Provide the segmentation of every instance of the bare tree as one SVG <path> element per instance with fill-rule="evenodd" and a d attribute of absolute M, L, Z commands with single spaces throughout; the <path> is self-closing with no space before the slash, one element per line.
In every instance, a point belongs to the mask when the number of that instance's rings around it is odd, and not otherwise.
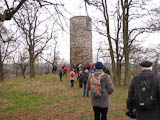
<path fill-rule="evenodd" d="M 152 53 L 150 54 L 155 55 L 151 57 L 154 58 L 153 63 L 153 69 L 154 73 L 158 74 L 159 71 L 160 73 L 160 63 L 159 65 L 160 59 L 160 44 L 158 44 L 154 49 Z"/>
<path fill-rule="evenodd" d="M 160 31 L 160 13 L 159 15 L 160 11 L 160 5 L 158 8 L 152 9 L 151 14 L 150 12 L 151 16 L 149 20 L 148 19 L 148 24 L 147 24 L 149 27 L 148 26 L 149 32 L 155 32 Z"/>
<path fill-rule="evenodd" d="M 57 38 L 55 35 L 54 40 L 55 41 L 53 50 L 51 49 L 51 52 L 49 54 L 46 54 L 47 56 L 43 55 L 41 57 L 43 60 L 45 60 L 47 63 L 49 63 L 50 65 L 52 65 L 52 72 L 53 72 L 54 68 L 57 68 L 58 61 L 60 60 L 59 51 L 57 50 L 57 43 L 59 42 L 56 40 Z M 53 52 L 52 52 L 53 51 Z"/>
<path fill-rule="evenodd" d="M 15 76 L 18 77 L 18 64 L 16 58 L 17 57 L 15 53 L 12 57 L 9 57 L 12 59 L 13 63 L 13 69 L 15 73 Z"/>
<path fill-rule="evenodd" d="M 13 34 L 14 36 L 14 34 L 10 32 L 9 31 L 3 24 L 4 23 L 0 23 L 0 81 L 3 81 L 4 79 L 4 70 L 3 66 L 6 59 L 11 53 L 15 51 L 17 47 L 15 43 L 14 45 L 15 41 Z"/>
<path fill-rule="evenodd" d="M 101 42 L 97 44 L 99 45 L 98 46 L 96 56 L 96 62 L 99 61 L 99 58 L 105 57 L 100 54 L 104 54 L 102 52 L 103 47 L 102 49 L 102 42 Z"/>
<path fill-rule="evenodd" d="M 135 23 L 137 19 L 141 19 L 145 16 L 147 11 L 143 6 L 145 5 L 143 1 L 131 0 L 118 0 L 118 1 L 114 3 L 114 9 L 112 9 L 108 7 L 110 3 L 106 0 L 85 0 L 85 2 L 89 4 L 88 5 L 96 7 L 100 12 L 104 19 L 100 19 L 99 22 L 100 22 L 106 27 L 106 31 L 102 26 L 98 28 L 98 32 L 103 35 L 107 37 L 108 42 L 109 46 L 110 54 L 112 62 L 112 70 L 115 83 L 116 85 L 116 83 L 120 84 L 119 78 L 121 78 L 121 68 L 123 64 L 123 60 L 124 60 L 125 70 L 125 74 L 124 83 L 122 84 L 126 85 L 128 84 L 131 77 L 130 70 L 130 49 L 132 45 L 136 40 L 137 36 L 145 32 L 145 28 L 143 26 L 139 26 L 133 27 L 131 24 L 132 22 Z M 115 20 L 114 25 L 115 30 L 112 29 L 113 24 L 112 20 Z M 138 10 L 141 10 L 139 9 L 145 10 L 141 13 L 139 13 Z M 115 33 L 115 35 L 112 34 Z"/>
<path fill-rule="evenodd" d="M 117 21 L 116 34 L 115 39 L 113 36 L 112 38 L 111 31 L 111 27 L 110 18 L 111 20 L 108 10 L 108 4 L 106 0 L 97 0 L 95 1 L 85 1 L 90 5 L 92 5 L 96 7 L 100 12 L 103 16 L 104 19 L 100 20 L 99 19 L 99 23 L 103 23 L 101 24 L 104 25 L 106 30 L 104 30 L 101 28 L 99 28 L 97 29 L 100 34 L 107 37 L 107 40 L 109 45 L 109 49 L 108 49 L 109 51 L 112 63 L 112 70 L 113 74 L 114 84 L 117 84 L 118 80 L 120 81 L 120 77 L 117 76 L 120 75 L 118 69 L 119 71 L 118 66 L 119 68 L 120 64 L 115 64 L 117 63 L 115 62 L 119 63 L 120 58 L 120 56 L 121 58 L 119 49 L 120 45 L 119 46 L 120 41 L 119 36 L 121 28 L 121 18 L 118 14 L 120 14 L 118 9 L 116 14 L 117 14 Z M 114 47 L 114 43 L 117 46 L 115 47 Z M 116 52 L 115 53 L 115 49 L 113 48 L 116 48 Z M 119 83 L 120 85 L 120 82 Z"/>
<path fill-rule="evenodd" d="M 13 17 L 18 11 L 19 10 L 20 10 L 22 6 L 23 6 L 25 2 L 30 1 L 28 0 L 4 0 L 0 1 L 0 7 L 4 9 L 3 10 L 0 14 L 0 21 L 2 21 L 2 22 L 6 20 L 11 20 Z M 52 5 L 54 5 L 56 7 L 58 5 L 62 5 L 64 4 L 60 4 L 55 1 L 51 2 L 46 0 L 30 0 L 33 1 L 37 1 L 37 4 L 38 2 L 41 7 L 43 6 Z M 57 10 L 58 13 L 58 8 L 56 8 Z"/>
<path fill-rule="evenodd" d="M 26 74 L 25 76 L 26 70 L 28 65 L 29 57 L 27 54 L 27 51 L 23 50 L 25 51 L 23 51 L 19 53 L 18 64 L 20 66 L 24 80 L 26 78 Z"/>
<path fill-rule="evenodd" d="M 160 58 L 158 57 L 160 56 L 156 56 L 156 58 L 153 65 L 153 72 L 156 74 L 158 74 L 159 64 L 158 63 Z"/>
<path fill-rule="evenodd" d="M 54 22 L 56 22 L 53 19 L 53 23 L 46 21 L 50 19 L 48 18 L 40 19 L 41 14 L 42 14 L 39 8 L 41 6 L 34 1 L 29 1 L 31 2 L 25 2 L 22 7 L 21 5 L 21 10 L 18 11 L 16 16 L 14 18 L 15 21 L 18 26 L 20 33 L 24 40 L 27 47 L 27 48 L 29 55 L 30 74 L 31 77 L 35 77 L 35 68 L 34 64 L 37 57 L 40 55 L 47 45 L 47 44 L 51 39 L 52 41 L 53 33 Z M 49 24 L 45 24 L 45 22 L 48 22 L 48 23 Z M 49 31 L 50 29 L 50 33 Z"/>

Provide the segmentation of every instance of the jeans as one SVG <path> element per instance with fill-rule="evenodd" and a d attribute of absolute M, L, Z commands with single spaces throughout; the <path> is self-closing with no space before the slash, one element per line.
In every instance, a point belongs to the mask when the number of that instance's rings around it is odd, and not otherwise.
<path fill-rule="evenodd" d="M 87 96 L 89 96 L 89 91 L 86 87 L 86 85 L 88 84 L 84 83 L 83 96 L 85 96 L 86 92 L 86 88 L 87 90 Z"/>
<path fill-rule="evenodd" d="M 59 75 L 60 81 L 62 81 L 62 75 Z"/>
<path fill-rule="evenodd" d="M 94 115 L 95 120 L 107 120 L 107 114 L 108 108 L 105 108 L 95 107 L 93 105 Z"/>
<path fill-rule="evenodd" d="M 83 92 L 83 96 L 85 96 L 86 92 L 86 86 L 84 86 Z M 87 88 L 87 96 L 89 96 L 89 90 Z"/>

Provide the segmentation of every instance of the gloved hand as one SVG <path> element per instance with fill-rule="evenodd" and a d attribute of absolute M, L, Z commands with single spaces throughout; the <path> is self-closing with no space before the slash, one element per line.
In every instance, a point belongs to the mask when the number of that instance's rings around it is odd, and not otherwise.
<path fill-rule="evenodd" d="M 134 119 L 136 118 L 136 111 L 128 111 L 127 113 L 126 111 L 126 115 L 131 118 Z"/>

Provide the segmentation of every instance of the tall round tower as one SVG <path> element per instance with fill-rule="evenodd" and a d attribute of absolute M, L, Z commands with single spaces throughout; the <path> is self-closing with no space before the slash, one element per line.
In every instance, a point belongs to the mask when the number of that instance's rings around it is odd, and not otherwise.
<path fill-rule="evenodd" d="M 75 16 L 70 19 L 70 66 L 72 69 L 72 65 L 75 64 L 79 64 L 79 63 L 83 64 L 87 62 L 90 63 L 92 63 L 92 31 L 91 18 L 87 16 Z"/>

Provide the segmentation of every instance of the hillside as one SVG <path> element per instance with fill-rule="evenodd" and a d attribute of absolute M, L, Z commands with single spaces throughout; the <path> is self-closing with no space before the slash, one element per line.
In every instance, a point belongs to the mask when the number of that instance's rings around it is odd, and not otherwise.
<path fill-rule="evenodd" d="M 6 80 L 5 81 L 0 83 L 0 120 L 93 120 L 93 112 L 92 107 L 90 101 L 90 97 L 82 97 L 82 94 L 83 90 L 79 88 L 78 87 L 78 81 L 75 81 L 75 85 L 74 88 L 70 88 L 70 84 L 69 77 L 65 76 L 62 82 L 60 82 L 58 76 L 56 75 L 51 74 L 49 75 L 45 75 L 37 76 L 36 78 L 32 79 L 29 78 L 25 79 L 20 79 L 22 78 Z M 112 107 L 109 108 L 109 111 L 108 116 L 109 120 L 124 120 L 126 109 L 126 104 L 125 106 L 127 94 L 128 87 L 124 87 L 120 86 L 122 87 L 116 87 L 114 92 L 112 96 Z"/>

